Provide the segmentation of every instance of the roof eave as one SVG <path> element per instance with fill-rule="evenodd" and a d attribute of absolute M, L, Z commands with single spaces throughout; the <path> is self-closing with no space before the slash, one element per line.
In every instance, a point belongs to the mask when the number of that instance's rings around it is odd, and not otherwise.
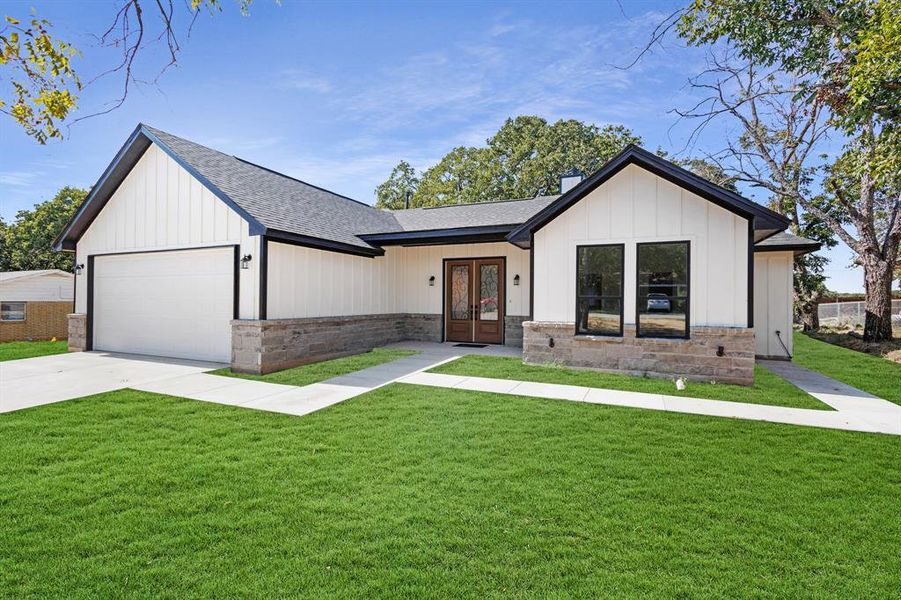
<path fill-rule="evenodd" d="M 459 243 L 477 243 L 505 241 L 510 232 L 517 224 L 477 226 L 440 229 L 364 234 L 357 236 L 368 243 L 379 246 L 400 245 L 406 246 L 419 245 L 437 245 Z"/>
<path fill-rule="evenodd" d="M 515 243 L 538 230 L 630 164 L 634 164 L 700 196 L 746 219 L 755 221 L 755 227 L 759 229 L 773 229 L 784 230 L 791 223 L 787 218 L 707 181 L 681 168 L 634 145 L 629 145 L 591 176 L 558 198 L 508 235 L 507 240 Z"/>
<path fill-rule="evenodd" d="M 54 241 L 53 248 L 57 251 L 75 251 L 78 241 L 152 143 L 155 144 L 199 182 L 244 219 L 249 225 L 249 235 L 264 235 L 268 229 L 230 198 L 142 124 L 139 124 L 114 157 L 81 205 Z M 72 236 L 73 228 L 77 228 L 76 233 Z"/>
<path fill-rule="evenodd" d="M 270 241 L 341 253 L 370 258 L 383 255 L 385 250 L 377 247 L 366 247 L 305 235 L 273 229 L 267 229 L 263 235 Z"/>

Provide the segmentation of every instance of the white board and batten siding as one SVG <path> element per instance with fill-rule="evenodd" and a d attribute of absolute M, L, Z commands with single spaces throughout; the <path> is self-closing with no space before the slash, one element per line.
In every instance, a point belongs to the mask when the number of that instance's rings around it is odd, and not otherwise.
<path fill-rule="evenodd" d="M 151 145 L 129 173 L 79 241 L 77 247 L 76 262 L 87 267 L 89 255 L 174 250 L 240 244 L 240 253 L 253 255 L 249 269 L 240 270 L 240 318 L 258 318 L 259 303 L 257 267 L 259 263 L 260 237 L 248 235 L 248 225 L 242 218 L 155 144 Z M 77 277 L 76 313 L 87 313 L 87 273 Z M 227 267 L 232 268 L 234 258 L 231 253 Z"/>
<path fill-rule="evenodd" d="M 536 282 L 534 297 L 534 321 L 575 322 L 576 262 L 576 246 L 595 244 L 624 244 L 624 323 L 633 325 L 636 320 L 636 244 L 641 242 L 690 241 L 690 321 L 692 326 L 748 327 L 748 221 L 741 217 L 635 165 L 629 165 L 538 231 L 534 238 L 534 275 Z"/>
<path fill-rule="evenodd" d="M 758 356 L 781 358 L 788 358 L 793 352 L 793 337 L 792 333 L 793 317 L 792 307 L 793 297 L 793 252 L 759 252 L 755 254 L 754 293 L 754 311 L 755 351 Z M 781 331 L 781 336 L 776 336 L 776 331 Z"/>
<path fill-rule="evenodd" d="M 271 319 L 340 316 L 400 313 L 441 314 L 442 306 L 443 259 L 488 257 L 504 257 L 506 261 L 506 315 L 525 316 L 529 314 L 529 252 L 507 243 L 489 243 L 409 247 L 386 247 L 384 257 L 366 258 L 271 242 L 268 249 L 268 266 L 267 317 Z M 513 282 L 516 275 L 520 275 L 520 284 L 516 287 Z M 430 276 L 435 276 L 434 286 L 429 285 Z"/>
<path fill-rule="evenodd" d="M 43 302 L 66 301 L 73 300 L 74 289 L 73 284 L 73 275 L 61 272 L 51 272 L 38 275 L 16 278 L 0 281 L 0 300 L 7 301 Z"/>

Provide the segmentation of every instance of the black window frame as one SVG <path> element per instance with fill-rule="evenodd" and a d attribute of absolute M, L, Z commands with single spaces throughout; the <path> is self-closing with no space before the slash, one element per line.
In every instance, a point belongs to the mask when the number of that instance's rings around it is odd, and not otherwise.
<path fill-rule="evenodd" d="M 636 338 L 675 339 L 690 339 L 690 317 L 692 288 L 691 283 L 691 240 L 671 240 L 669 241 L 641 242 L 636 244 L 635 267 L 635 293 L 636 299 L 635 316 Z M 668 336 L 656 334 L 641 334 L 641 308 L 642 300 L 640 292 L 640 255 L 642 246 L 676 245 L 675 244 L 685 245 L 686 249 L 686 294 L 684 298 L 685 302 L 685 328 L 682 336 Z M 682 296 L 670 298 L 680 298 Z"/>
<path fill-rule="evenodd" d="M 625 243 L 619 243 L 617 244 L 588 244 L 576 246 L 575 312 L 575 321 L 574 328 L 576 336 L 593 336 L 616 337 L 623 337 L 624 333 L 624 310 L 625 288 Z M 587 248 L 619 248 L 620 252 L 620 268 L 621 276 L 619 296 L 610 296 L 604 295 L 592 297 L 602 299 L 619 298 L 620 311 L 619 312 L 619 328 L 616 333 L 599 331 L 579 331 L 579 317 L 580 289 L 579 254 L 581 250 Z"/>

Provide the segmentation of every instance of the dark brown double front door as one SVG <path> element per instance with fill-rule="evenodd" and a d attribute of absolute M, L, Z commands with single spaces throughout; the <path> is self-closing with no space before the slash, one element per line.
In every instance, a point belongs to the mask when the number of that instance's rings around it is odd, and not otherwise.
<path fill-rule="evenodd" d="M 445 303 L 446 337 L 447 341 L 503 344 L 505 298 L 504 297 L 504 261 L 501 257 L 480 259 L 449 260 L 445 261 L 445 286 L 446 296 Z"/>

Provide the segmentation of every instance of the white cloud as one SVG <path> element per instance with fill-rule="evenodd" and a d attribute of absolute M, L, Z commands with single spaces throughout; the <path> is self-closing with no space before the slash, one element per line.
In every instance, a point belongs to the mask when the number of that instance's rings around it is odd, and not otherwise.
<path fill-rule="evenodd" d="M 315 92 L 321 94 L 326 94 L 332 91 L 334 87 L 332 83 L 327 79 L 323 77 L 311 74 L 302 70 L 290 69 L 279 74 L 279 88 L 284 89 Z"/>
<path fill-rule="evenodd" d="M 36 171 L 6 171 L 4 172 L 0 172 L 0 184 L 4 185 L 20 187 L 29 186 L 35 183 L 37 180 L 43 173 Z"/>

